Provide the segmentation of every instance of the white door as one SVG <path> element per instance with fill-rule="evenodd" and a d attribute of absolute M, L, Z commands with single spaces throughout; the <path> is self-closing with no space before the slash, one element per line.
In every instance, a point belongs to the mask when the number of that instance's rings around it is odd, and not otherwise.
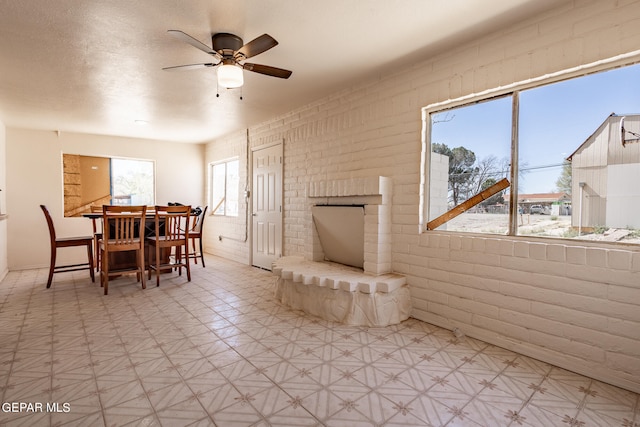
<path fill-rule="evenodd" d="M 282 168 L 283 146 L 281 144 L 253 151 L 253 164 L 252 241 L 252 265 L 269 270 L 272 270 L 272 262 L 279 258 L 282 252 Z"/>

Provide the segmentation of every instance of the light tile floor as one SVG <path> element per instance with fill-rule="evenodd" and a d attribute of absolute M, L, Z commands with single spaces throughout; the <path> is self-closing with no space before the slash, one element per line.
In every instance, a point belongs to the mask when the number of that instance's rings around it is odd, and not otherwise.
<path fill-rule="evenodd" d="M 206 269 L 194 265 L 192 283 L 175 274 L 162 276 L 161 286 L 142 290 L 131 276 L 112 281 L 108 297 L 82 272 L 55 275 L 53 289 L 45 290 L 46 270 L 10 272 L 0 285 L 0 391 L 3 403 L 0 426 L 84 425 L 89 426 L 157 425 L 168 426 L 382 426 L 599 426 L 640 427 L 640 403 L 638 395 L 470 338 L 456 339 L 449 331 L 412 319 L 391 327 L 377 328 L 350 327 L 321 320 L 284 308 L 273 300 L 274 278 L 269 272 L 208 256 Z M 33 403 L 22 412 L 9 412 L 11 403 Z"/>

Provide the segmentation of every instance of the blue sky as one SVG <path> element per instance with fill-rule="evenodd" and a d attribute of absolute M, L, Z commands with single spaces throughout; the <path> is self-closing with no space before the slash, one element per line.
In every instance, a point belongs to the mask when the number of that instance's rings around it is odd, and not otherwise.
<path fill-rule="evenodd" d="M 556 182 L 561 170 L 560 163 L 585 141 L 611 113 L 622 114 L 640 113 L 640 64 L 590 75 L 520 92 L 520 130 L 519 134 L 521 167 L 531 169 L 521 178 L 520 193 L 543 193 L 556 191 Z M 432 142 L 443 143 L 451 148 L 462 146 L 475 152 L 478 159 L 493 155 L 500 159 L 509 156 L 511 128 L 511 98 L 507 97 L 452 110 L 448 114 L 448 121 L 437 123 L 432 127 Z"/>

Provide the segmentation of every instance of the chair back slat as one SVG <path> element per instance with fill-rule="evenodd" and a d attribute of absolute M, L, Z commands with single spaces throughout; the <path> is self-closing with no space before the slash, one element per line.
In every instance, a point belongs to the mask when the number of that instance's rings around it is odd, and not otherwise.
<path fill-rule="evenodd" d="M 109 222 L 112 223 L 113 228 L 112 228 L 114 236 L 115 244 L 131 244 L 140 236 L 136 236 L 135 228 L 136 219 L 141 218 L 137 215 L 125 215 L 117 217 L 109 218 Z"/>
<path fill-rule="evenodd" d="M 144 231 L 146 215 L 146 206 L 113 206 L 105 205 L 103 208 L 103 221 L 104 239 L 107 246 L 138 246 L 144 238 Z"/>
<path fill-rule="evenodd" d="M 190 218 L 191 206 L 155 206 L 155 232 L 156 236 L 162 236 L 163 241 L 184 241 L 188 236 L 189 231 L 187 227 L 190 223 Z"/>

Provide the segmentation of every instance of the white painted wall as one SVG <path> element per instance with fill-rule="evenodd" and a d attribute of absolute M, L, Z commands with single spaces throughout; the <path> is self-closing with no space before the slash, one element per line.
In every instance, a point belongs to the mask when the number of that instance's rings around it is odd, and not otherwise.
<path fill-rule="evenodd" d="M 432 220 L 447 212 L 449 208 L 448 203 L 448 190 L 449 168 L 449 157 L 438 153 L 432 152 L 430 161 L 429 186 L 429 216 L 428 220 Z M 441 226 L 440 230 L 447 230 L 447 225 L 446 223 Z"/>
<path fill-rule="evenodd" d="M 199 205 L 204 204 L 204 169 L 203 164 L 204 146 L 138 139 L 70 133 L 6 128 L 6 139 L 7 177 L 7 212 L 9 216 L 8 225 L 8 269 L 13 270 L 49 266 L 49 237 L 46 222 L 38 205 L 46 204 L 52 214 L 58 235 L 91 235 L 91 221 L 84 218 L 63 218 L 62 153 L 98 156 L 111 156 L 154 160 L 156 167 L 156 203 L 163 204 L 170 202 Z M 87 256 L 80 247 L 59 251 L 59 263 L 81 262 Z"/>
<path fill-rule="evenodd" d="M 0 214 L 6 214 L 6 147 L 6 131 L 4 123 L 0 120 L 0 191 Z M 7 220 L 0 219 L 0 282 L 5 277 L 8 271 L 7 238 Z"/>
<path fill-rule="evenodd" d="M 210 181 L 208 164 L 231 159 L 238 159 L 240 176 L 239 189 L 240 193 L 238 217 L 229 217 L 214 215 L 206 216 L 203 233 L 204 237 L 203 242 L 205 252 L 211 253 L 240 262 L 249 263 L 250 256 L 249 233 L 250 227 L 248 223 L 247 211 L 249 207 L 246 203 L 243 193 L 247 185 L 247 164 L 250 151 L 248 151 L 247 132 L 243 130 L 223 138 L 216 144 L 208 144 L 205 151 L 206 177 L 206 183 L 207 198 L 210 212 L 216 207 L 211 205 L 209 194 Z"/>
<path fill-rule="evenodd" d="M 640 186 L 637 185 L 640 181 L 640 162 L 633 164 L 628 164 L 608 165 L 606 183 L 607 181 L 606 225 L 610 227 L 640 229 Z"/>
<path fill-rule="evenodd" d="M 635 51 L 640 45 L 640 1 L 578 0 L 543 15 L 458 47 L 428 61 L 331 96 L 250 129 L 250 146 L 284 139 L 284 255 L 304 255 L 306 230 L 313 225 L 305 193 L 310 181 L 386 176 L 393 180 L 392 232 L 393 270 L 407 275 L 411 290 L 414 317 L 447 328 L 458 327 L 468 335 L 640 393 L 640 247 L 590 245 L 583 242 L 499 236 L 490 237 L 441 232 L 419 232 L 421 133 L 421 107 L 543 76 Z M 231 137 L 207 144 L 207 161 L 212 161 L 246 143 L 244 139 Z M 230 252 L 248 262 L 249 244 L 207 242 L 210 251 L 225 256 Z M 245 218 L 239 218 L 230 225 L 239 227 Z"/>

